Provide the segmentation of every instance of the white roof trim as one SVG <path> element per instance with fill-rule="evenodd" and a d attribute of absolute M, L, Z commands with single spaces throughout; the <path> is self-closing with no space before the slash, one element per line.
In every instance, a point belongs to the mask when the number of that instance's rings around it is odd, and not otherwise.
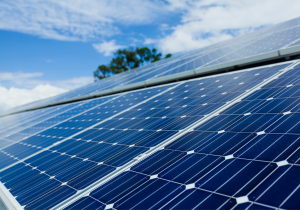
<path fill-rule="evenodd" d="M 22 210 L 24 209 L 17 201 L 9 191 L 2 183 L 1 181 L 0 183 L 0 196 L 6 207 L 10 210 Z"/>

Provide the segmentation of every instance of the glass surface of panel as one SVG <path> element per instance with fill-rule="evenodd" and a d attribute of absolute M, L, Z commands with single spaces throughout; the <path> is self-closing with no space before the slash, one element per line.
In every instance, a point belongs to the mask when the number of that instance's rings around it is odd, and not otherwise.
<path fill-rule="evenodd" d="M 265 89 L 278 89 L 276 82 L 280 84 L 288 77 L 294 81 L 293 85 L 296 85 L 298 68 L 296 67 L 248 96 L 209 120 L 174 141 L 133 167 L 93 191 L 89 195 L 74 203 L 70 207 L 78 205 L 82 207 L 89 204 L 86 200 L 92 201 L 95 206 L 102 204 L 106 206 L 111 205 L 116 209 L 139 208 L 137 209 L 160 208 L 167 209 L 188 207 L 195 208 L 233 208 L 238 207 L 237 198 L 245 196 L 251 199 L 251 193 L 260 194 L 255 189 L 263 183 L 267 177 L 274 173 L 280 168 L 277 163 L 286 159 L 293 153 L 297 157 L 295 151 L 298 146 L 298 138 L 294 137 L 283 138 L 277 133 L 257 134 L 262 127 L 266 130 L 275 122 L 281 119 L 286 110 L 284 106 L 290 105 L 289 110 L 293 110 L 298 105 L 295 101 L 294 106 L 281 100 L 282 106 L 276 109 L 262 108 L 269 106 L 270 101 L 266 95 L 263 101 L 258 102 L 252 97 L 259 97 L 258 92 L 266 93 Z M 100 178 L 106 175 L 153 147 L 220 107 L 286 67 L 288 63 L 246 71 L 239 72 L 183 82 L 172 89 L 97 125 L 45 151 L 45 156 L 49 157 L 49 161 L 45 162 L 43 155 L 30 158 L 24 161 L 24 166 L 18 166 L 14 170 L 30 175 L 25 169 L 25 164 L 29 164 L 53 176 L 73 189 L 82 190 Z M 264 114 L 263 110 L 270 110 L 269 116 L 253 127 L 251 122 Z M 269 203 L 251 200 L 254 206 L 268 206 L 272 208 L 279 207 Z M 261 151 L 254 148 L 257 143 L 269 135 L 276 135 L 263 142 L 260 147 Z M 97 118 L 86 115 L 79 119 L 84 120 Z M 292 143 L 296 146 L 292 149 L 285 148 Z M 267 147 L 274 143 L 271 139 L 279 143 L 273 147 Z M 270 150 L 277 154 L 270 157 Z M 235 126 L 239 122 L 243 122 L 243 126 Z M 277 99 L 273 93 L 273 100 Z M 251 119 L 252 114 L 257 117 Z M 74 159 L 81 159 L 83 163 Z M 261 110 L 256 113 L 252 110 Z M 286 85 L 280 87 L 287 89 Z M 269 149 L 269 153 L 263 153 Z M 6 173 L 4 178 L 10 175 Z M 13 171 L 9 173 L 18 173 Z"/>

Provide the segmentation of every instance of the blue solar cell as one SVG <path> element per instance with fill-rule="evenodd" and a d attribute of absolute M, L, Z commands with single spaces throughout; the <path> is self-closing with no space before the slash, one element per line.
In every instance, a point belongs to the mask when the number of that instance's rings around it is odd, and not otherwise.
<path fill-rule="evenodd" d="M 253 114 L 246 116 L 242 117 L 239 121 L 237 121 L 225 129 L 226 131 L 241 132 L 258 132 L 263 131 L 275 122 L 281 117 L 281 115 L 273 114 Z"/>
<path fill-rule="evenodd" d="M 235 104 L 228 109 L 227 109 L 221 113 L 224 114 L 243 114 L 250 113 L 255 109 L 258 107 L 261 107 L 259 106 L 265 102 L 263 100 L 259 100 L 247 101 L 246 100 L 236 104 Z"/>
<path fill-rule="evenodd" d="M 144 183 L 149 180 L 149 177 L 137 173 L 131 172 L 125 172 L 114 179 L 113 181 L 103 185 L 90 193 L 90 197 L 91 196 L 104 203 L 109 204 L 113 203 L 115 202 L 134 189 L 140 185 Z"/>
<path fill-rule="evenodd" d="M 83 143 L 78 146 L 73 144 L 72 144 L 71 148 L 73 148 L 68 150 L 64 149 L 63 151 L 58 151 L 61 152 L 65 152 L 69 154 L 70 155 L 77 155 L 85 151 L 85 150 L 89 150 L 89 149 L 97 144 L 96 142 L 88 142 L 82 141 L 79 143 Z"/>
<path fill-rule="evenodd" d="M 299 135 L 292 135 L 284 134 L 286 135 L 272 134 L 258 136 L 251 141 L 248 145 L 240 150 L 236 154 L 237 156 L 242 158 L 262 160 L 268 161 L 272 161 L 276 162 L 284 160 L 292 154 L 296 148 L 300 147 Z"/>
<path fill-rule="evenodd" d="M 210 132 L 206 132 L 192 131 L 194 132 L 190 132 L 184 135 L 173 142 L 166 146 L 166 149 L 170 149 L 184 151 L 190 151 L 195 149 L 204 142 L 216 135 L 217 133 Z"/>
<path fill-rule="evenodd" d="M 0 168 L 4 168 L 16 162 L 18 161 L 14 159 L 11 159 L 13 158 L 7 156 L 7 155 L 0 153 L 1 162 L 0 164 Z"/>
<path fill-rule="evenodd" d="M 196 208 L 197 210 L 197 206 L 204 200 L 208 198 L 211 194 L 208 192 L 203 191 L 201 190 L 191 189 L 185 191 L 176 197 L 169 203 L 162 208 L 165 209 L 192 209 Z"/>
<path fill-rule="evenodd" d="M 16 193 L 17 196 L 18 194 L 17 201 L 22 205 L 27 205 L 29 204 L 40 197 L 54 190 L 60 186 L 61 184 L 60 182 L 52 179 L 51 181 L 48 177 L 48 180 L 46 180 L 38 186 L 31 188 L 27 189 L 24 194 L 24 190 L 23 193 Z"/>
<path fill-rule="evenodd" d="M 131 170 L 151 175 L 157 174 L 171 165 L 181 158 L 187 154 L 184 152 L 175 151 L 167 150 L 161 150 L 163 151 L 159 151 L 150 157 L 131 168 Z"/>
<path fill-rule="evenodd" d="M 267 207 L 263 205 L 255 204 L 251 204 L 253 205 L 250 205 L 248 209 L 251 210 L 259 209 L 266 210 L 274 209 L 276 208 Z"/>
<path fill-rule="evenodd" d="M 56 164 L 62 163 L 67 160 L 69 160 L 70 156 L 64 155 L 59 154 L 61 153 L 55 153 L 47 154 L 44 150 L 43 154 L 45 154 L 45 156 L 40 158 L 36 160 L 33 160 L 29 159 L 24 161 L 25 163 L 29 163 L 32 166 L 37 167 L 42 171 L 46 170 L 54 166 L 56 166 Z"/>
<path fill-rule="evenodd" d="M 132 208 L 139 209 L 158 209 L 168 202 L 172 198 L 181 192 L 186 188 L 181 185 L 159 179 L 153 179 L 155 180 L 150 180 L 134 190 L 116 202 L 114 206 L 118 209 L 128 209 Z"/>
<path fill-rule="evenodd" d="M 39 172 L 35 170 L 33 170 L 29 167 L 26 168 L 28 169 L 21 174 L 17 174 L 15 177 L 7 176 L 0 179 L 2 180 L 1 182 L 5 183 L 5 184 L 8 188 L 9 189 L 13 186 L 17 184 L 21 183 L 25 180 L 29 178 L 35 177 L 35 176 L 39 174 Z"/>
<path fill-rule="evenodd" d="M 273 81 L 266 85 L 265 88 L 276 87 L 284 87 L 288 85 L 294 84 L 298 79 L 299 81 L 299 78 L 297 77 L 290 78 L 290 76 L 288 76 L 288 72 L 287 74 L 284 74 L 286 75 Z"/>
<path fill-rule="evenodd" d="M 56 182 L 59 184 L 56 186 L 60 185 L 60 183 L 52 179 L 49 179 L 49 176 L 48 176 L 44 174 L 43 175 L 30 177 L 29 179 L 25 180 L 23 180 L 23 182 L 17 184 L 10 187 L 10 192 L 15 195 L 18 196 L 24 194 L 25 191 L 27 195 L 32 193 L 26 191 L 34 191 L 35 194 L 37 190 L 41 190 L 42 187 L 45 186 L 45 183 L 50 182 Z M 32 183 L 32 179 L 34 179 L 34 183 Z M 17 198 L 20 199 L 20 198 L 21 197 Z M 44 189 L 43 190 L 44 192 Z"/>
<path fill-rule="evenodd" d="M 95 130 L 89 130 L 81 134 L 84 134 L 82 135 L 80 134 L 75 137 L 74 138 L 86 140 L 91 140 L 100 142 L 101 141 L 107 141 L 107 140 L 112 138 L 119 133 L 120 133 L 120 130 L 115 130 L 103 129 L 101 130 L 96 130 L 96 132 L 92 132 Z M 91 133 L 89 132 L 93 133 L 90 135 L 85 135 L 87 134 Z M 102 125 L 101 123 L 100 125 Z"/>
<path fill-rule="evenodd" d="M 91 158 L 90 159 L 95 155 L 98 153 L 99 153 L 111 146 L 111 144 L 101 143 L 97 143 L 92 147 L 91 147 L 88 149 L 84 151 L 83 151 L 76 155 L 78 157 L 85 158 L 83 159 L 87 158 Z M 90 143 L 93 144 L 95 143 Z"/>
<path fill-rule="evenodd" d="M 68 185 L 74 187 L 74 188 L 79 190 L 83 189 L 96 181 L 100 179 L 111 172 L 115 170 L 115 168 L 111 166 L 103 165 L 96 165 L 96 166 L 87 171 L 82 172 L 82 173 L 68 182 Z"/>
<path fill-rule="evenodd" d="M 146 135 L 148 135 L 144 133 L 146 132 L 149 133 L 150 136 L 152 133 L 151 131 L 143 131 L 145 132 L 135 130 L 112 130 L 116 132 L 116 135 L 112 135 L 111 137 L 105 139 L 104 141 L 106 142 L 113 143 L 117 143 L 122 144 L 129 145 L 133 144 L 141 138 L 142 138 Z"/>
<path fill-rule="evenodd" d="M 298 175 L 300 171 L 299 166 L 281 166 L 275 171 L 270 175 L 269 175 L 265 181 L 260 184 L 251 194 L 250 192 L 249 198 L 251 201 L 255 201 L 269 205 L 277 207 L 286 208 L 293 208 L 295 209 L 300 208 L 299 203 L 294 196 L 298 196 L 298 191 L 297 189 L 299 185 L 300 179 Z"/>
<path fill-rule="evenodd" d="M 62 162 L 59 162 L 59 163 L 54 166 L 56 167 L 51 166 L 47 169 L 45 170 L 47 174 L 49 174 L 51 176 L 57 176 L 61 173 L 62 173 L 66 170 L 72 169 L 84 161 L 82 160 L 77 158 L 73 158 L 69 157 L 69 158 Z M 90 164 L 90 162 L 87 162 L 87 164 Z"/>
<path fill-rule="evenodd" d="M 90 159 L 97 162 L 102 162 L 117 154 L 122 151 L 126 149 L 127 148 L 128 148 L 127 146 L 119 145 L 112 145 L 106 149 L 101 151 L 101 152 L 98 153 L 93 155 Z"/>
<path fill-rule="evenodd" d="M 164 126 L 162 127 L 166 130 L 181 130 L 185 128 L 195 122 L 202 118 L 202 116 L 197 116 L 193 117 L 182 117 L 181 119 L 177 119 L 176 121 L 174 120 L 173 122 L 166 126 Z"/>
<path fill-rule="evenodd" d="M 245 100 L 264 99 L 266 99 L 271 98 L 279 93 L 283 90 L 285 89 L 282 87 L 276 87 L 274 88 L 263 88 L 259 90 L 258 90 L 252 94 L 245 98 Z"/>
<path fill-rule="evenodd" d="M 160 132 L 155 132 L 151 135 L 147 136 L 147 137 L 141 140 L 136 143 L 136 146 L 140 146 L 151 147 L 155 146 L 164 141 L 170 137 L 176 134 L 179 131 L 158 131 Z"/>
<path fill-rule="evenodd" d="M 236 210 L 245 210 L 243 209 L 255 210 L 259 209 L 264 210 L 269 210 L 274 209 L 276 208 L 267 207 L 263 205 L 254 204 L 247 202 L 248 203 L 243 203 L 238 205 L 233 209 Z"/>
<path fill-rule="evenodd" d="M 75 190 L 67 186 L 60 186 L 52 191 L 40 197 L 36 200 L 26 205 L 24 209 L 49 209 L 53 207 L 62 201 L 75 194 L 76 192 Z"/>
<path fill-rule="evenodd" d="M 22 181 L 20 177 L 23 177 L 23 175 L 27 175 L 34 174 L 32 175 L 36 174 L 36 171 L 32 170 L 32 168 L 28 166 L 20 168 L 19 168 L 12 172 L 2 177 L 1 178 L 1 182 L 4 183 L 8 182 L 9 181 L 14 181 L 19 180 L 19 181 L 21 180 Z"/>
<path fill-rule="evenodd" d="M 159 177 L 170 180 L 185 184 L 193 183 L 223 161 L 225 159 L 217 156 L 204 155 L 200 154 L 190 154 L 181 159 L 171 166 L 159 174 Z"/>
<path fill-rule="evenodd" d="M 296 86 L 292 86 L 288 88 L 287 88 L 277 95 L 279 97 L 299 97 L 300 95 L 299 88 L 300 86 L 298 85 L 294 85 Z"/>
<path fill-rule="evenodd" d="M 295 106 L 299 104 L 300 100 L 299 98 L 278 98 L 280 99 L 276 99 L 268 101 L 260 107 L 253 112 L 258 113 L 281 113 L 286 112 L 292 110 Z"/>
<path fill-rule="evenodd" d="M 66 182 L 75 177 L 76 177 L 82 173 L 82 171 L 86 171 L 91 169 L 97 165 L 98 164 L 90 162 L 82 161 L 77 161 L 78 163 L 73 164 L 75 165 L 68 165 L 71 164 L 67 161 L 66 160 L 65 164 L 59 165 L 61 166 L 56 168 L 59 169 L 60 167 L 62 171 L 58 173 L 52 173 L 48 171 L 46 171 L 47 174 L 55 176 L 55 178 L 63 182 Z M 63 168 L 64 167 L 66 168 Z"/>
<path fill-rule="evenodd" d="M 243 210 L 248 209 L 251 205 L 251 203 L 247 203 L 249 202 L 245 203 L 244 203 L 237 205 L 233 208 L 231 209 L 234 210 Z M 259 209 L 258 207 L 257 209 Z"/>
<path fill-rule="evenodd" d="M 229 209 L 233 207 L 236 203 L 234 199 L 231 199 L 228 197 L 210 193 L 202 190 L 195 189 L 191 189 L 185 191 L 165 206 L 164 205 L 163 209 Z"/>
<path fill-rule="evenodd" d="M 89 144 L 85 144 L 85 141 L 78 141 L 71 139 L 72 140 L 68 140 L 59 144 L 58 145 L 51 148 L 54 151 L 63 152 L 61 153 L 66 152 L 68 152 L 68 154 L 72 154 L 73 156 L 72 152 L 72 150 L 75 155 L 76 153 L 76 149 L 80 151 L 81 146 L 89 146 Z"/>
<path fill-rule="evenodd" d="M 288 162 L 291 163 L 295 163 L 299 164 L 300 157 L 300 153 L 299 146 L 295 151 L 295 147 L 291 147 L 291 149 L 294 149 L 293 153 L 291 153 L 289 157 L 287 159 Z"/>
<path fill-rule="evenodd" d="M 13 145 L 9 147 L 3 149 L 2 151 L 6 152 L 13 155 L 14 156 L 20 159 L 21 159 L 35 153 L 39 151 L 39 149 L 31 147 L 28 147 L 24 145 L 18 144 L 14 144 L 16 145 Z"/>
<path fill-rule="evenodd" d="M 5 169 L 7 170 L 2 170 L 0 173 L 0 179 L 5 176 L 11 173 L 16 170 L 18 170 L 24 167 L 26 165 L 23 163 L 19 163 L 15 165 L 12 166 L 12 167 Z"/>
<path fill-rule="evenodd" d="M 106 164 L 117 167 L 124 165 L 124 164 L 141 154 L 147 151 L 148 149 L 149 148 L 137 147 L 131 147 L 122 151 L 111 158 L 105 161 L 104 160 L 104 164 Z"/>
<path fill-rule="evenodd" d="M 239 197 L 247 195 L 252 190 L 269 174 L 276 168 L 276 164 L 273 164 L 255 161 L 243 160 L 238 159 L 234 160 L 228 160 L 221 164 L 196 183 L 196 186 L 208 190 L 231 196 Z M 225 163 L 229 161 L 231 163 Z"/>
<path fill-rule="evenodd" d="M 293 114 L 287 115 L 281 117 L 280 119 L 267 129 L 267 132 L 276 133 L 292 133 L 299 134 L 299 114 L 297 113 Z"/>
<path fill-rule="evenodd" d="M 233 122 L 237 121 L 242 117 L 238 115 L 220 115 L 222 116 L 212 118 L 212 119 L 196 128 L 195 129 L 195 130 L 204 131 L 219 131 L 223 130 L 233 123 Z"/>
<path fill-rule="evenodd" d="M 29 138 L 23 141 L 22 142 L 26 144 L 39 146 L 42 147 L 47 147 L 55 143 L 60 140 L 58 138 L 48 137 L 41 137 L 33 136 L 36 138 Z"/>
<path fill-rule="evenodd" d="M 233 154 L 241 148 L 250 141 L 256 136 L 256 134 L 250 133 L 232 133 L 224 132 L 226 133 L 221 133 L 217 135 L 212 136 L 211 138 L 196 149 L 195 148 L 195 152 L 203 153 L 207 154 L 224 155 L 224 156 L 228 155 Z"/>

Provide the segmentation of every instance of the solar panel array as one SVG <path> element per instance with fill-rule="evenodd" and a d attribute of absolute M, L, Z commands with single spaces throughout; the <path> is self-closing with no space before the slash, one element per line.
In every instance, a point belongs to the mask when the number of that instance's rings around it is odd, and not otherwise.
<path fill-rule="evenodd" d="M 294 182 L 291 187 L 274 202 L 273 191 L 268 189 L 274 185 L 274 189 L 291 176 L 296 174 L 298 145 L 297 127 L 288 131 L 286 125 L 297 124 L 298 91 L 299 71 L 298 61 L 290 61 L 284 63 L 276 64 L 164 85 L 63 105 L 2 117 L 1 124 L 2 129 L 0 144 L 0 180 L 23 209 L 48 209 L 52 208 L 69 209 L 114 209 L 183 208 L 279 208 L 298 207 L 293 198 L 295 190 L 300 183 Z M 287 173 L 284 180 L 278 179 Z"/>
<path fill-rule="evenodd" d="M 292 20 L 256 31 L 245 35 L 222 42 L 190 52 L 141 67 L 125 72 L 85 86 L 50 98 L 35 102 L 15 108 L 6 112 L 6 114 L 34 108 L 40 106 L 44 106 L 50 103 L 58 102 L 63 100 L 111 89 L 118 88 L 132 84 L 137 84 L 138 82 L 149 81 L 158 78 L 199 68 L 201 69 L 206 67 L 224 63 L 245 58 L 294 46 L 299 45 L 300 33 L 300 17 Z"/>
<path fill-rule="evenodd" d="M 300 108 L 300 60 L 279 63 L 162 85 L 76 102 L 12 114 L 0 117 L 0 196 L 4 202 L 3 195 L 18 209 L 269 209 L 299 209 L 300 180 L 298 175 L 300 168 L 299 112 Z M 94 92 L 178 73 L 201 67 L 205 67 L 297 45 L 299 39 L 300 17 L 287 22 L 262 29 L 249 34 L 123 73 L 62 95 L 15 109 L 11 112 L 21 111 L 30 107 Z"/>
<path fill-rule="evenodd" d="M 281 208 L 296 209 L 300 208 L 298 200 L 300 181 L 297 177 L 300 145 L 297 113 L 299 106 L 300 65 L 258 89 L 238 102 L 193 129 L 144 160 L 105 184 L 95 189 L 66 208 L 69 209 L 79 209 L 86 208 L 101 209 L 106 207 L 118 209 L 211 209 L 223 208 L 228 209 L 270 209 Z"/>

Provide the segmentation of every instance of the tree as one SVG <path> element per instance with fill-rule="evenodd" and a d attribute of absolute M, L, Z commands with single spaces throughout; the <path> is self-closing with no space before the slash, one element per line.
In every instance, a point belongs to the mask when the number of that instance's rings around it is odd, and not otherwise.
<path fill-rule="evenodd" d="M 125 49 L 123 50 L 119 50 L 114 53 L 115 57 L 112 60 L 109 65 L 112 73 L 120 73 L 128 70 L 127 65 L 125 58 L 126 51 Z"/>
<path fill-rule="evenodd" d="M 150 62 L 155 62 L 161 60 L 161 58 L 159 58 L 163 55 L 160 53 L 157 54 L 157 50 L 154 48 L 153 47 L 151 55 L 152 59 L 153 60 Z"/>
<path fill-rule="evenodd" d="M 157 53 L 157 49 L 153 48 L 152 50 L 146 47 L 139 48 L 137 47 L 136 49 L 132 48 L 126 49 L 121 49 L 117 50 L 114 54 L 114 56 L 111 61 L 108 65 L 100 65 L 94 73 L 94 75 L 95 81 L 101 79 L 103 79 L 110 76 L 111 75 L 121 73 L 127 71 L 127 70 L 136 68 L 140 66 L 144 65 L 144 63 L 152 63 L 161 60 L 162 53 Z M 168 58 L 172 56 L 171 54 L 167 54 L 164 58 Z"/>
<path fill-rule="evenodd" d="M 168 54 L 164 57 L 166 58 L 170 58 L 172 55 L 173 54 Z"/>
<path fill-rule="evenodd" d="M 100 65 L 96 71 L 94 71 L 94 77 L 96 78 L 98 77 L 100 79 L 106 78 L 107 77 L 107 73 L 108 74 L 111 72 L 109 68 L 105 65 Z"/>
<path fill-rule="evenodd" d="M 149 48 L 145 47 L 141 48 L 136 48 L 136 52 L 140 59 L 139 60 L 141 65 L 144 65 L 144 62 L 149 62 L 151 58 L 151 50 L 150 52 Z"/>

